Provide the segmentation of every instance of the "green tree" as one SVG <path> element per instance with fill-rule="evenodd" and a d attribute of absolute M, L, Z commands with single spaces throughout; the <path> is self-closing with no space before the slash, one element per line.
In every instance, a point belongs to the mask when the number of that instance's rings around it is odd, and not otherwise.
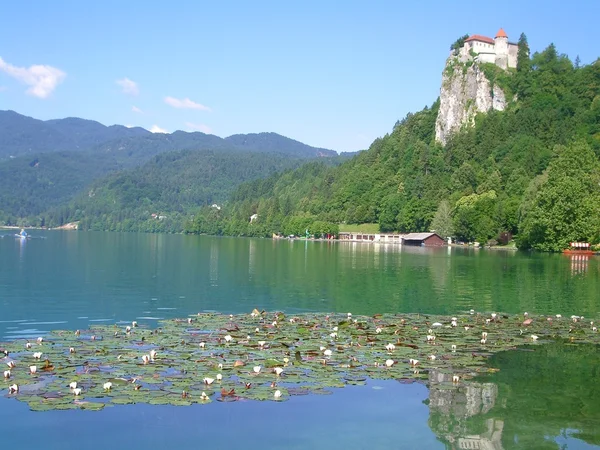
<path fill-rule="evenodd" d="M 525 33 L 521 33 L 518 42 L 517 65 L 517 72 L 526 72 L 530 70 L 530 51 L 527 39 Z"/>
<path fill-rule="evenodd" d="M 431 229 L 439 235 L 444 238 L 450 237 L 454 235 L 454 228 L 453 221 L 451 213 L 452 211 L 449 202 L 446 200 L 442 200 L 439 205 L 437 209 L 434 217 L 431 224 Z"/>
<path fill-rule="evenodd" d="M 596 156 L 585 142 L 578 142 L 567 147 L 559 148 L 557 157 L 550 163 L 547 179 L 536 194 L 533 204 L 522 225 L 520 232 L 520 246 L 533 248 L 546 251 L 559 251 L 568 247 L 571 241 L 592 241 L 598 238 L 598 223 L 600 223 L 600 165 Z"/>

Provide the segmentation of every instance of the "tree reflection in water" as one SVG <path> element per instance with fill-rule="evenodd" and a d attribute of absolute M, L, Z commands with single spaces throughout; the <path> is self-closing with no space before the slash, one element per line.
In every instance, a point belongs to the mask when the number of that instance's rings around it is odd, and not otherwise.
<path fill-rule="evenodd" d="M 600 446 L 600 350 L 597 346 L 554 343 L 546 345 L 500 353 L 490 359 L 489 366 L 499 369 L 497 373 L 476 377 L 474 381 L 461 382 L 458 387 L 452 387 L 452 374 L 429 373 L 430 394 L 429 401 L 430 412 L 429 425 L 448 449 L 510 450 L 515 449 L 564 449 L 577 442 L 579 448 L 586 443 L 592 446 Z"/>

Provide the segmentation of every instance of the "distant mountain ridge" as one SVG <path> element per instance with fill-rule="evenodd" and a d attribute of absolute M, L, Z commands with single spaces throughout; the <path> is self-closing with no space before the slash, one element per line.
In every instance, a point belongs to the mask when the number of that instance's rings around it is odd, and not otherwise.
<path fill-rule="evenodd" d="M 142 152 L 145 159 L 167 151 L 178 150 L 211 149 L 215 150 L 222 149 L 274 153 L 303 158 L 325 157 L 336 156 L 337 152 L 327 149 L 313 147 L 275 133 L 238 134 L 225 138 L 199 132 L 190 132 L 178 131 L 168 134 L 153 133 L 140 127 L 129 128 L 121 125 L 106 126 L 96 121 L 72 117 L 63 119 L 56 119 L 44 121 L 25 116 L 12 111 L 0 111 L 0 160 L 12 157 L 59 151 L 75 151 L 92 150 L 98 152 L 122 153 L 129 156 Z"/>

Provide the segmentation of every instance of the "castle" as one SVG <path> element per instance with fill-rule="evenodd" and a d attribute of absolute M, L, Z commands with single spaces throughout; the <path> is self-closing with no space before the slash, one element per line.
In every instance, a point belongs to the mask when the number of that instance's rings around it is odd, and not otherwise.
<path fill-rule="evenodd" d="M 512 68 L 516 68 L 518 48 L 517 44 L 508 41 L 508 36 L 501 27 L 494 39 L 484 36 L 475 34 L 466 39 L 463 46 L 459 49 L 459 55 L 461 58 L 468 58 L 471 53 L 475 53 L 478 61 L 483 62 L 492 63 L 503 69 Z"/>

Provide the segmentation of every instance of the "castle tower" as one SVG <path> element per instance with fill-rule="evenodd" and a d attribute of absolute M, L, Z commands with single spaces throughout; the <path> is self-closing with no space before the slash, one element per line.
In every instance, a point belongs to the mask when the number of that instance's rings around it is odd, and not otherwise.
<path fill-rule="evenodd" d="M 507 69 L 508 65 L 509 48 L 508 37 L 504 30 L 501 27 L 494 39 L 495 60 L 495 64 L 503 69 Z"/>

